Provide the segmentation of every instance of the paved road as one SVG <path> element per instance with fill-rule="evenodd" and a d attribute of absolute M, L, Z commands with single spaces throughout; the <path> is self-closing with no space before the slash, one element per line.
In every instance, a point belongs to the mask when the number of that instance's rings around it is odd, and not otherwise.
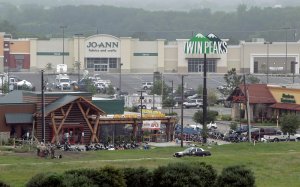
<path fill-rule="evenodd" d="M 153 74 L 122 74 L 121 79 L 122 86 L 121 87 L 123 91 L 126 91 L 131 94 L 133 93 L 137 93 L 138 90 L 141 90 L 142 82 L 153 81 Z M 35 72 L 11 72 L 10 74 L 29 81 L 35 86 L 37 91 L 41 89 L 41 72 L 33 73 Z M 203 84 L 203 74 L 190 74 L 184 78 L 185 86 L 188 88 L 192 88 L 197 89 L 199 85 Z M 224 84 L 224 74 L 218 74 L 208 73 L 207 84 L 208 89 L 216 89 L 216 87 Z M 164 74 L 164 78 L 165 82 L 168 86 L 171 86 L 171 81 L 173 81 L 173 85 L 174 89 L 181 85 L 181 75 L 177 74 Z M 286 84 L 294 82 L 292 77 L 281 77 L 269 76 L 269 84 Z M 111 80 L 113 86 L 119 87 L 120 74 L 114 73 L 104 73 L 100 75 L 102 79 L 106 79 Z M 44 80 L 50 83 L 53 83 L 55 79 L 55 75 L 48 75 L 45 72 Z M 266 82 L 266 75 L 256 75 L 262 82 Z M 73 80 L 77 80 L 79 75 L 74 74 L 69 76 Z M 295 83 L 300 83 L 300 78 L 295 76 Z"/>

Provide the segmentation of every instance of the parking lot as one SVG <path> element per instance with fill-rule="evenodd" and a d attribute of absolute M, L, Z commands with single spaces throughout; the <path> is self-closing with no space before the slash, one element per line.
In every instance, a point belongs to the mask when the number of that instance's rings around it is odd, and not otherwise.
<path fill-rule="evenodd" d="M 121 73 L 121 85 L 122 91 L 126 91 L 130 94 L 137 93 L 137 91 L 142 89 L 142 82 L 153 82 L 153 74 L 129 74 Z M 38 92 L 41 88 L 41 72 L 10 72 L 10 74 L 18 77 L 22 79 L 28 80 L 30 82 L 35 86 Z M 192 88 L 197 89 L 199 85 L 203 85 L 203 73 L 199 74 L 190 74 L 184 77 L 184 84 L 185 88 Z M 224 78 L 224 74 L 208 73 L 207 80 L 207 85 L 208 89 L 215 89 L 219 86 L 225 85 Z M 166 84 L 171 87 L 172 82 L 173 80 L 173 88 L 176 89 L 181 83 L 181 75 L 179 74 L 169 73 L 171 74 L 163 74 L 163 78 Z M 119 87 L 120 74 L 116 73 L 101 73 L 100 75 L 101 79 L 110 80 L 114 87 Z M 280 84 L 287 84 L 292 83 L 292 77 L 287 77 L 269 76 L 269 83 Z M 49 83 L 53 83 L 55 80 L 55 75 L 44 72 L 44 80 Z M 76 81 L 78 80 L 78 74 L 69 74 L 71 80 Z M 262 82 L 266 82 L 266 75 L 256 75 Z M 300 78 L 295 76 L 295 83 L 300 82 Z"/>

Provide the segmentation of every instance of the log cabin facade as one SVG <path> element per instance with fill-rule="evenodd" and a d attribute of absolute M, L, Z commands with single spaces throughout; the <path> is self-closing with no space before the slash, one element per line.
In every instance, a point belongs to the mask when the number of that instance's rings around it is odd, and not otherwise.
<path fill-rule="evenodd" d="M 112 118 L 107 116 L 105 112 L 92 103 L 92 97 L 91 93 L 77 92 L 46 92 L 44 98 L 45 103 L 44 112 L 44 126 L 45 130 L 43 130 L 43 124 L 41 92 L 36 92 L 18 91 L 18 96 L 22 99 L 8 99 L 10 94 L 15 95 L 15 93 L 11 93 L 0 99 L 0 119 L 3 123 L 0 126 L 0 131 L 9 131 L 15 138 L 22 138 L 25 133 L 29 132 L 40 142 L 44 141 L 48 143 L 65 143 L 65 136 L 67 133 L 70 138 L 67 140 L 72 144 L 82 144 L 100 142 L 104 133 L 102 132 L 103 126 L 120 125 L 124 126 L 127 125 L 132 125 L 132 136 L 136 137 L 141 135 L 141 128 L 143 120 L 159 120 L 166 126 L 165 131 L 165 140 L 169 141 L 173 139 L 176 117 L 145 115 L 142 120 L 137 116 L 124 117 L 124 115 L 116 115 Z M 13 100 L 17 103 L 4 103 L 10 100 Z M 9 104 L 14 106 L 11 108 L 6 106 Z"/>

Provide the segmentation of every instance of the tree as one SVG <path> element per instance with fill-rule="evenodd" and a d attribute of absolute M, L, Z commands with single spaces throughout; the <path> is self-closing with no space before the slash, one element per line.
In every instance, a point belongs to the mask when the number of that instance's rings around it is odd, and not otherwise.
<path fill-rule="evenodd" d="M 249 84 L 256 84 L 260 83 L 260 79 L 253 75 L 248 75 L 246 79 L 246 82 Z"/>
<path fill-rule="evenodd" d="M 203 85 L 199 85 L 197 89 L 197 94 L 200 96 L 204 95 L 203 94 Z"/>
<path fill-rule="evenodd" d="M 177 95 L 181 95 L 182 89 L 182 85 L 181 84 L 179 85 L 178 86 L 175 93 Z"/>
<path fill-rule="evenodd" d="M 113 86 L 111 85 L 109 85 L 106 91 L 106 94 L 111 95 L 115 94 L 115 91 Z"/>
<path fill-rule="evenodd" d="M 166 86 L 165 81 L 159 80 L 157 81 L 155 81 L 151 90 L 150 94 L 162 95 L 163 93 L 163 100 L 165 100 L 168 96 L 170 92 L 171 94 L 171 89 L 167 84 Z M 162 94 L 162 90 L 163 88 L 163 92 Z"/>
<path fill-rule="evenodd" d="M 208 94 L 208 98 L 207 96 L 208 101 L 208 105 L 214 105 L 217 101 L 217 96 L 215 92 L 213 91 L 209 91 Z"/>
<path fill-rule="evenodd" d="M 228 96 L 228 95 L 233 92 L 232 91 L 242 83 L 243 79 L 241 75 L 237 75 L 236 70 L 237 69 L 233 68 L 227 72 L 224 76 L 224 79 L 226 83 L 226 87 L 222 89 L 220 89 L 220 91 L 224 96 Z"/>
<path fill-rule="evenodd" d="M 282 116 L 280 119 L 281 129 L 283 133 L 295 134 L 297 130 L 299 127 L 300 120 L 298 116 L 294 114 L 289 114 Z"/>
<path fill-rule="evenodd" d="M 193 121 L 197 123 L 203 124 L 203 111 L 200 110 L 198 111 L 195 113 L 194 113 L 193 117 Z M 218 112 L 216 111 L 212 111 L 208 110 L 207 112 L 207 116 L 206 121 L 209 122 L 213 122 L 215 121 L 217 116 L 218 116 Z"/>

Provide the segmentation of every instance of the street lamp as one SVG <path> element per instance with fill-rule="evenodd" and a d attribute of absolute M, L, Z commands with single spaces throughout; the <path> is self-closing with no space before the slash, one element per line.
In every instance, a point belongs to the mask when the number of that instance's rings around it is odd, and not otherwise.
<path fill-rule="evenodd" d="M 273 43 L 271 42 L 265 42 L 263 43 L 267 45 L 267 85 L 269 82 L 269 45 Z"/>
<path fill-rule="evenodd" d="M 78 84 L 80 80 L 80 63 L 81 65 L 80 60 L 80 36 L 84 35 L 81 33 L 79 33 L 74 35 L 77 36 L 78 41 L 77 46 L 78 44 L 78 53 L 77 62 L 78 76 Z"/>
<path fill-rule="evenodd" d="M 62 61 L 64 65 L 64 29 L 68 27 L 66 26 L 60 26 L 61 30 L 62 28 L 63 34 L 63 52 L 62 57 L 63 55 L 63 61 Z"/>
<path fill-rule="evenodd" d="M 184 77 L 188 75 L 181 75 L 181 147 L 183 147 L 183 108 L 184 92 Z"/>
<path fill-rule="evenodd" d="M 122 85 L 121 80 L 122 66 L 124 64 L 120 62 L 119 65 L 120 70 L 119 75 L 119 95 L 120 97 L 121 93 L 122 87 L 121 89 Z"/>

